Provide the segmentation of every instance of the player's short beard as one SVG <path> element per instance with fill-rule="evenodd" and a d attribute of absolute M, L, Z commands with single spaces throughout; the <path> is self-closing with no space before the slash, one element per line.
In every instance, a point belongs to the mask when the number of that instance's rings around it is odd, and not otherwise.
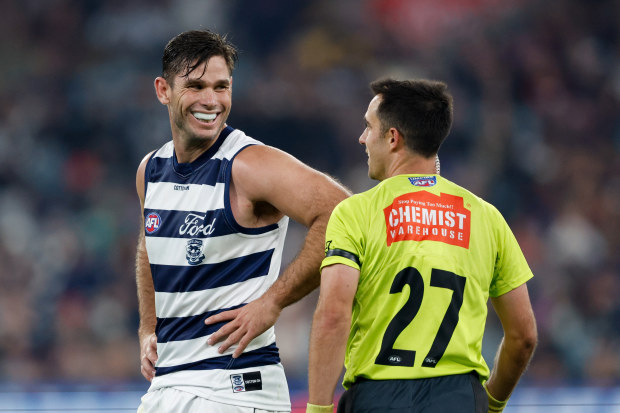
<path fill-rule="evenodd" d="M 195 133 L 193 129 L 188 125 L 189 123 L 181 116 L 173 116 L 172 120 L 176 128 L 184 138 L 183 137 L 184 145 L 189 149 L 200 149 L 205 146 L 206 143 L 216 140 L 220 133 L 223 128 L 223 124 L 222 126 L 213 137 L 207 137 L 201 136 Z M 191 113 L 187 116 L 193 116 Z"/>

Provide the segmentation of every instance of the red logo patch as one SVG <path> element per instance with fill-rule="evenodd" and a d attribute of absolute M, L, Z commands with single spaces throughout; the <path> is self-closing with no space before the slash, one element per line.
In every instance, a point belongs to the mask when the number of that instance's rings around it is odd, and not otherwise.
<path fill-rule="evenodd" d="M 393 203 L 384 209 L 387 233 L 387 246 L 399 241 L 438 241 L 468 249 L 469 245 L 471 218 L 471 212 L 463 206 L 463 198 L 443 193 L 439 196 L 426 191 L 420 191 L 412 193 L 408 193 L 394 199 Z"/>
<path fill-rule="evenodd" d="M 158 213 L 152 212 L 147 215 L 147 216 L 145 220 L 145 229 L 147 233 L 151 234 L 155 232 L 160 228 L 161 224 L 161 218 Z"/>

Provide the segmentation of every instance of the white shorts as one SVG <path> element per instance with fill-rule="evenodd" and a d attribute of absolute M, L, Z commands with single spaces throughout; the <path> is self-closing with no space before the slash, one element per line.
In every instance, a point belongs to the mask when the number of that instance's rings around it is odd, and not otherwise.
<path fill-rule="evenodd" d="M 138 408 L 137 413 L 165 413 L 176 412 L 191 413 L 195 412 L 224 413 L 288 413 L 289 411 L 283 412 L 279 412 L 254 408 L 220 403 L 199 397 L 190 393 L 172 388 L 168 387 L 149 392 L 142 397 L 141 404 Z"/>

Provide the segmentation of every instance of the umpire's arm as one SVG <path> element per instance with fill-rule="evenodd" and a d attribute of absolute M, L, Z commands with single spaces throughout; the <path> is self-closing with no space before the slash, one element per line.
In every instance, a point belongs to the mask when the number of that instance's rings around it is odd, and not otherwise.
<path fill-rule="evenodd" d="M 323 268 L 321 278 L 320 293 L 316 310 L 314 315 L 310 340 L 309 369 L 309 403 L 316 405 L 330 405 L 333 401 L 335 389 L 343 367 L 347 339 L 350 331 L 353 301 L 356 293 L 360 274 L 359 270 L 342 264 L 335 264 Z"/>
<path fill-rule="evenodd" d="M 508 399 L 528 365 L 537 343 L 537 332 L 534 314 L 532 309 L 526 283 L 503 295 L 491 299 L 494 308 L 502 324 L 504 335 L 495 359 L 494 367 L 489 379 L 486 383 L 487 391 L 496 399 L 502 401 Z"/>

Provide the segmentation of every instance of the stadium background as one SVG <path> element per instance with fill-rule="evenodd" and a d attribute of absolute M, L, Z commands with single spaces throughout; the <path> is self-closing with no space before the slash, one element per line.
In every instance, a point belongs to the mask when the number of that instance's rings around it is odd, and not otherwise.
<path fill-rule="evenodd" d="M 0 369 L 0 411 L 132 411 L 147 385 L 140 375 L 136 330 L 138 323 L 133 261 L 140 220 L 134 181 L 137 165 L 144 155 L 170 138 L 167 110 L 156 101 L 152 81 L 159 74 L 161 53 L 168 38 L 187 29 L 208 28 L 227 34 L 242 52 L 235 74 L 233 108 L 229 124 L 332 175 L 357 192 L 373 186 L 366 176 L 366 156 L 356 141 L 363 128 L 362 117 L 370 97 L 367 83 L 378 77 L 426 77 L 447 81 L 455 99 L 455 124 L 441 152 L 442 175 L 494 203 L 508 219 L 535 274 L 529 286 L 539 326 L 540 345 L 508 411 L 620 412 L 620 255 L 618 249 L 620 234 L 620 58 L 618 1 L 470 0 L 211 1 L 193 0 L 1 0 L 0 5 Z M 315 293 L 285 311 L 277 325 L 278 342 L 296 406 L 304 406 L 310 321 L 316 299 Z M 502 331 L 496 319 L 490 316 L 483 352 L 490 365 Z M 291 260 L 305 233 L 296 223 L 289 232 L 285 261 Z"/>

